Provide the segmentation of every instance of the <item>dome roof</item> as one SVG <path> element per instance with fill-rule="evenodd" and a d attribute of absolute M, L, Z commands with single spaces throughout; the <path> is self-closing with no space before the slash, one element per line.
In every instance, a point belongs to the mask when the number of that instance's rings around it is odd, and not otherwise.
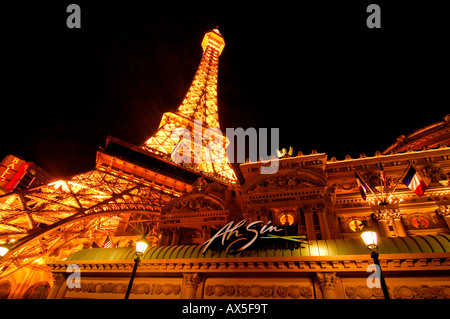
<path fill-rule="evenodd" d="M 390 152 L 399 153 L 409 150 L 418 151 L 424 148 L 435 148 L 441 146 L 441 145 L 450 147 L 450 113 L 441 121 L 436 123 L 414 131 L 408 135 L 401 135 L 396 139 L 398 140 L 381 153 L 384 155 L 392 153 Z"/>

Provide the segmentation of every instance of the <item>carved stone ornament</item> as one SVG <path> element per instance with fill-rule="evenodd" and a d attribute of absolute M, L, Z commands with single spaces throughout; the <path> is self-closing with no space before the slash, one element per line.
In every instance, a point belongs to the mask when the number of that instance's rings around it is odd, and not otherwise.
<path fill-rule="evenodd" d="M 445 218 L 445 215 L 442 215 L 438 209 L 437 211 L 427 212 L 417 212 L 406 215 L 403 219 L 403 222 L 406 230 L 427 229 L 442 228 L 446 227 L 444 220 L 438 219 L 437 215 L 439 215 Z"/>
<path fill-rule="evenodd" d="M 369 186 L 370 188 L 375 189 L 375 187 L 379 186 L 380 184 L 380 182 L 379 171 L 371 171 L 366 174 L 365 173 L 362 177 Z"/>
<path fill-rule="evenodd" d="M 320 286 L 322 290 L 335 290 L 336 284 L 336 273 L 318 273 L 317 276 L 318 281 Z"/>
<path fill-rule="evenodd" d="M 395 208 L 391 208 L 387 207 L 383 209 L 374 209 L 374 212 L 373 217 L 377 220 L 384 220 L 393 218 L 396 219 L 400 219 L 402 216 L 399 210 Z M 379 207 L 378 205 L 377 208 Z"/>
<path fill-rule="evenodd" d="M 437 212 L 439 216 L 446 217 L 444 216 L 449 216 L 450 214 L 450 205 L 439 205 L 439 208 Z"/>
<path fill-rule="evenodd" d="M 384 299 L 384 297 L 383 292 L 381 288 L 368 288 L 367 285 L 361 285 L 354 287 L 350 286 L 346 286 L 345 291 L 346 296 L 350 299 L 355 299 L 359 298 L 364 299 Z"/>
<path fill-rule="evenodd" d="M 269 175 L 256 183 L 248 189 L 247 193 L 261 193 L 269 191 L 278 190 L 287 190 L 304 188 L 317 187 L 321 187 L 326 186 L 325 182 L 318 177 L 314 177 L 308 174 L 304 173 L 293 172 L 283 174 Z"/>
<path fill-rule="evenodd" d="M 52 273 L 53 281 L 54 285 L 59 286 L 60 286 L 66 282 L 66 278 L 63 274 L 59 273 Z"/>
<path fill-rule="evenodd" d="M 235 288 L 233 285 L 229 285 L 217 284 L 215 285 L 207 285 L 206 288 L 205 292 L 207 296 L 212 296 L 214 295 L 220 297 L 224 295 L 228 296 L 233 296 L 235 293 Z"/>
<path fill-rule="evenodd" d="M 442 168 L 435 165 L 430 165 L 422 169 L 422 172 L 424 176 L 431 180 L 431 182 L 435 182 L 448 181 L 449 177 L 445 173 Z"/>
<path fill-rule="evenodd" d="M 197 179 L 192 186 L 193 186 L 192 192 L 200 193 L 204 193 L 206 190 L 208 186 L 208 184 L 204 178 L 202 177 L 201 177 Z"/>
<path fill-rule="evenodd" d="M 189 288 L 197 288 L 197 287 L 201 280 L 198 274 L 196 273 L 184 273 L 183 275 L 184 281 L 184 285 Z"/>
<path fill-rule="evenodd" d="M 356 188 L 357 190 L 357 183 L 355 182 L 347 182 L 345 183 L 338 183 L 336 186 L 336 191 L 339 192 L 345 192 L 354 191 Z"/>
<path fill-rule="evenodd" d="M 224 210 L 226 205 L 221 200 L 214 197 L 210 195 L 201 194 L 197 193 L 191 193 L 174 200 L 163 208 L 162 214 L 180 213 L 189 212 L 213 211 Z"/>
<path fill-rule="evenodd" d="M 401 286 L 396 286 L 393 291 L 392 295 L 394 299 L 450 299 L 450 285 L 429 286 L 425 285 L 417 286 L 411 286 L 403 285 Z M 368 299 L 373 298 L 380 299 L 384 298 L 381 288 L 370 288 L 360 285 L 362 286 L 352 287 L 348 286 L 345 288 L 345 292 L 348 298 L 353 299 L 359 298 L 364 299 Z"/>
<path fill-rule="evenodd" d="M 450 299 L 450 285 L 432 286 L 423 285 L 421 286 L 398 286 L 394 288 L 393 295 L 395 299 Z"/>
<path fill-rule="evenodd" d="M 181 287 L 179 284 L 172 284 L 168 283 L 164 284 L 148 284 L 145 283 L 141 284 L 133 284 L 131 291 L 132 294 L 138 294 L 161 295 L 171 295 L 169 294 L 177 295 L 180 293 Z M 112 283 L 110 282 L 106 283 L 82 282 L 80 288 L 68 288 L 69 291 L 93 293 L 106 293 L 125 294 L 127 287 L 127 285 L 123 283 Z"/>
<path fill-rule="evenodd" d="M 294 298 L 313 298 L 313 293 L 312 288 L 308 286 L 291 285 L 285 286 L 279 285 L 230 285 L 217 284 L 213 285 L 207 285 L 205 291 L 206 296 L 229 297 L 234 296 L 243 298 L 247 297 L 252 298 L 269 298 L 271 297 L 276 298 L 280 297 L 285 298 L 289 297 Z"/>

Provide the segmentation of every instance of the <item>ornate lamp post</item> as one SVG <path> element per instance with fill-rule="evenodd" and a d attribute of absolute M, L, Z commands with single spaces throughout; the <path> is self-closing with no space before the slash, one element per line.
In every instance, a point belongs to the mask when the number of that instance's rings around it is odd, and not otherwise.
<path fill-rule="evenodd" d="M 377 239 L 377 233 L 372 230 L 367 228 L 368 229 L 361 231 L 361 236 L 367 247 L 367 248 L 371 250 L 371 256 L 373 259 L 376 266 L 377 264 L 379 270 L 380 280 L 381 287 L 385 298 L 387 300 L 391 299 L 390 298 L 384 278 L 379 261 L 378 256 L 379 258 L 379 255 L 377 251 L 378 250 Z"/>
<path fill-rule="evenodd" d="M 149 245 L 149 243 L 145 237 L 145 235 L 143 235 L 136 243 L 136 257 L 134 260 L 135 263 L 133 269 L 132 273 L 127 290 L 125 297 L 125 299 L 128 299 L 130 294 L 134 279 L 138 266 L 141 257 L 144 255 L 145 251 Z"/>

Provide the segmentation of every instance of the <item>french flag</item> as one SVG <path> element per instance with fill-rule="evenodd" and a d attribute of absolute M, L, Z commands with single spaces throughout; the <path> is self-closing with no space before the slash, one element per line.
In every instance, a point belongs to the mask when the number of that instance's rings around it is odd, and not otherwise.
<path fill-rule="evenodd" d="M 387 176 L 381 163 L 380 164 L 380 177 L 383 182 L 384 182 L 384 186 L 389 187 L 387 188 L 392 189 L 387 179 Z"/>
<path fill-rule="evenodd" d="M 412 165 L 410 165 L 409 169 L 405 176 L 402 180 L 402 182 L 418 195 L 419 197 L 423 195 L 429 184 L 429 180 L 425 179 L 421 174 L 414 169 Z"/>
<path fill-rule="evenodd" d="M 361 177 L 355 172 L 355 176 L 357 181 L 357 185 L 359 189 L 361 196 L 364 199 L 362 200 L 366 200 L 367 188 L 367 187 Z"/>

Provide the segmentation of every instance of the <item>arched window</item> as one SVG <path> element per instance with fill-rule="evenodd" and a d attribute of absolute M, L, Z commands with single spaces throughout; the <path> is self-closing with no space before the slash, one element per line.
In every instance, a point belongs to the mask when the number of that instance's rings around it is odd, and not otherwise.
<path fill-rule="evenodd" d="M 46 282 L 42 282 L 42 281 L 36 283 L 27 289 L 27 290 L 23 296 L 23 299 L 46 299 L 50 290 L 50 285 Z"/>
<path fill-rule="evenodd" d="M 0 299 L 7 299 L 10 293 L 11 289 L 11 285 L 9 281 L 2 281 L 0 284 Z"/>

